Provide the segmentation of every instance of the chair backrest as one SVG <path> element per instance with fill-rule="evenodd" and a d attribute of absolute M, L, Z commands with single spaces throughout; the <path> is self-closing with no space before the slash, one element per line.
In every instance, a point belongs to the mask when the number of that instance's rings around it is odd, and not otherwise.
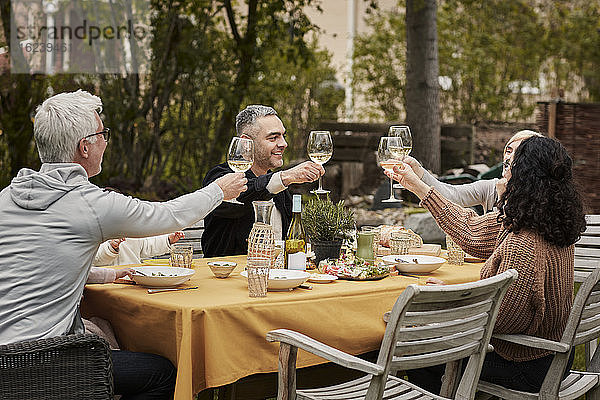
<path fill-rule="evenodd" d="M 383 377 L 373 377 L 368 392 L 375 398 L 379 397 L 389 369 L 400 370 L 420 368 L 454 361 L 469 357 L 468 363 L 457 390 L 455 398 L 470 399 L 474 397 L 476 386 L 501 301 L 510 283 L 516 279 L 517 272 L 511 269 L 501 274 L 475 282 L 455 285 L 427 286 L 410 285 L 398 298 L 392 310 L 383 340 L 377 362 L 386 368 Z"/>
<path fill-rule="evenodd" d="M 586 215 L 586 230 L 583 232 L 579 241 L 575 243 L 575 269 L 582 271 L 588 271 L 595 267 L 600 260 L 600 215 Z"/>
<path fill-rule="evenodd" d="M 113 399 L 112 364 L 110 351 L 107 342 L 95 335 L 87 334 L 76 334 L 32 341 L 22 342 L 5 345 L 0 345 L 0 399 L 6 400 L 19 399 L 59 399 L 63 400 L 76 399 Z"/>
<path fill-rule="evenodd" d="M 573 348 L 578 345 L 586 343 L 593 339 L 600 337 L 600 263 L 598 263 L 590 274 L 581 285 L 574 299 L 573 305 L 564 331 L 560 342 Z M 564 353 L 556 353 L 541 388 L 540 393 L 557 393 L 561 383 L 563 374 L 567 366 L 569 356 L 569 352 Z"/>

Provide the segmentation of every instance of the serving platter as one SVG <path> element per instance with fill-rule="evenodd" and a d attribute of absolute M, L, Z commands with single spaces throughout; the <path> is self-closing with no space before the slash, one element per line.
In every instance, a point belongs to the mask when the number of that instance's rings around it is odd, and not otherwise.
<path fill-rule="evenodd" d="M 312 273 L 308 279 L 309 282 L 318 283 L 329 283 L 333 282 L 338 279 L 338 276 L 329 274 L 324 274 Z"/>
<path fill-rule="evenodd" d="M 381 274 L 373 275 L 366 277 L 362 277 L 342 274 L 338 275 L 338 278 L 343 280 L 362 281 L 369 281 L 380 280 L 386 278 L 391 273 L 387 272 Z"/>

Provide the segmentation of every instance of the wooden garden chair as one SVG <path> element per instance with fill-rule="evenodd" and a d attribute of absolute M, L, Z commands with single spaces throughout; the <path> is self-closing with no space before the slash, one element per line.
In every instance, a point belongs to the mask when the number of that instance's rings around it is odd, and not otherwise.
<path fill-rule="evenodd" d="M 586 230 L 583 232 L 579 241 L 575 243 L 575 257 L 574 261 L 575 275 L 575 282 L 583 282 L 590 273 L 592 271 L 600 265 L 600 215 L 586 215 Z M 585 353 L 586 367 L 588 371 L 592 368 L 591 364 L 591 358 L 595 353 L 598 346 L 595 340 L 585 344 Z M 600 372 L 600 365 L 597 365 L 593 371 Z"/>
<path fill-rule="evenodd" d="M 592 270 L 595 269 L 600 261 L 600 215 L 586 215 L 586 230 L 583 232 L 579 241 L 575 243 L 575 282 L 583 282 Z"/>
<path fill-rule="evenodd" d="M 596 268 L 588 276 L 578 291 L 562 337 L 558 342 L 526 335 L 493 335 L 497 338 L 526 346 L 549 350 L 555 352 L 554 358 L 539 393 L 532 393 L 509 389 L 499 385 L 483 381 L 478 383 L 478 390 L 505 399 L 525 400 L 542 399 L 555 399 L 566 400 L 575 399 L 587 393 L 586 399 L 598 399 L 599 394 L 597 388 L 600 381 L 600 373 L 571 371 L 564 380 L 563 375 L 566 369 L 570 353 L 575 346 L 600 337 L 600 286 L 598 282 L 600 278 L 600 268 Z"/>
<path fill-rule="evenodd" d="M 408 286 L 398 298 L 391 312 L 376 363 L 369 362 L 336 349 L 297 332 L 281 329 L 267 333 L 267 341 L 280 342 L 279 363 L 278 400 L 311 399 L 344 400 L 353 399 L 443 399 L 402 379 L 389 375 L 390 371 L 413 369 L 453 362 L 468 357 L 468 363 L 456 390 L 455 399 L 473 399 L 476 386 L 501 300 L 510 284 L 517 276 L 516 270 L 510 270 L 496 276 L 471 283 L 441 286 Z M 298 348 L 302 349 L 345 367 L 367 373 L 364 377 L 338 385 L 315 389 L 296 390 L 296 357 Z"/>

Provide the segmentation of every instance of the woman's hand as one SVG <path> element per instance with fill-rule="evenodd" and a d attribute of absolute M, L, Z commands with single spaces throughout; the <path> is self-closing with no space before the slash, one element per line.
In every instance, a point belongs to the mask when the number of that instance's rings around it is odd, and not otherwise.
<path fill-rule="evenodd" d="M 444 285 L 446 284 L 443 280 L 433 277 L 429 277 L 426 281 L 426 285 Z"/>
<path fill-rule="evenodd" d="M 120 243 L 126 240 L 125 238 L 120 238 L 118 239 L 111 239 L 109 243 L 112 249 L 115 253 L 119 253 Z"/>
<path fill-rule="evenodd" d="M 395 166 L 392 172 L 385 170 L 385 174 L 389 177 L 398 182 L 405 188 L 411 191 L 421 199 L 426 195 L 430 188 L 430 187 L 421 180 L 413 170 L 410 165 L 402 162 Z"/>
<path fill-rule="evenodd" d="M 132 273 L 133 275 L 134 270 L 130 268 L 122 268 L 124 269 L 119 269 L 115 270 L 116 276 L 115 280 L 118 279 L 122 278 L 126 276 L 129 276 L 129 278 L 132 278 Z"/>
<path fill-rule="evenodd" d="M 418 177 L 420 179 L 422 179 L 425 170 L 424 169 L 418 160 L 410 156 L 406 156 L 401 160 L 405 163 L 409 165 Z"/>
<path fill-rule="evenodd" d="M 180 231 L 179 231 L 177 232 L 176 232 L 169 234 L 168 238 L 169 242 L 171 245 L 175 243 L 181 239 L 185 237 L 184 232 Z"/>
<path fill-rule="evenodd" d="M 506 191 L 507 179 L 505 178 L 500 178 L 496 183 L 496 190 L 498 195 L 498 199 L 500 199 L 505 191 Z"/>

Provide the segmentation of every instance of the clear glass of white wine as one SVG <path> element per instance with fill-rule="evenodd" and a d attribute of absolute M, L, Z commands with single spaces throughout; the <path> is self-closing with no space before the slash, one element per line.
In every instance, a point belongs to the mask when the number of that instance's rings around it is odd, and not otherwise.
<path fill-rule="evenodd" d="M 388 136 L 393 137 L 400 137 L 403 144 L 403 148 L 399 155 L 401 161 L 405 156 L 409 155 L 412 149 L 412 137 L 411 132 L 409 126 L 405 125 L 397 125 L 393 126 L 390 126 Z M 394 184 L 394 188 L 403 189 L 403 186 L 400 183 Z"/>
<path fill-rule="evenodd" d="M 328 131 L 310 131 L 307 147 L 307 151 L 310 159 L 314 162 L 322 165 L 329 161 L 332 156 L 333 150 L 333 144 L 330 132 Z M 319 176 L 318 185 L 318 189 L 311 191 L 311 193 L 318 194 L 325 194 L 331 192 L 322 188 L 322 180 Z"/>
<path fill-rule="evenodd" d="M 380 166 L 385 170 L 392 171 L 395 165 L 397 165 L 401 161 L 403 148 L 401 138 L 396 136 L 392 137 L 381 137 L 379 144 L 377 155 L 377 160 Z M 402 200 L 395 198 L 393 189 L 393 181 L 390 177 L 390 198 L 381 201 L 384 202 L 402 202 Z"/>
<path fill-rule="evenodd" d="M 234 137 L 231 142 L 229 148 L 227 155 L 227 162 L 230 168 L 235 172 L 245 172 L 252 167 L 254 158 L 254 143 L 252 139 L 238 137 Z M 243 204 L 235 199 L 228 202 L 235 204 Z"/>

